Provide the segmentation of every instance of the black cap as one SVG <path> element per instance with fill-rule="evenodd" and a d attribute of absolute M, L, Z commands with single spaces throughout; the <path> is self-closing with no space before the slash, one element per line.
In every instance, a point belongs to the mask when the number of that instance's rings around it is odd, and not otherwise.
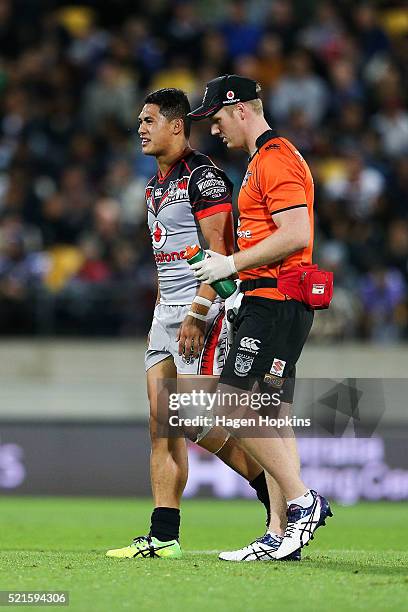
<path fill-rule="evenodd" d="M 188 116 L 191 120 L 196 121 L 211 117 L 219 111 L 223 106 L 227 106 L 242 102 L 256 99 L 259 97 L 257 91 L 257 82 L 251 79 L 237 75 L 225 75 L 216 78 L 208 82 L 206 88 L 201 106 L 189 113 Z"/>

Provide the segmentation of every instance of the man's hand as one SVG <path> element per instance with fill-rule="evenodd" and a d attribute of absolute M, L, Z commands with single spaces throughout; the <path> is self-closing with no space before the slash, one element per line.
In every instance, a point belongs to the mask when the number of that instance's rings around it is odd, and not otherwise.
<path fill-rule="evenodd" d="M 189 315 L 187 315 L 179 329 L 177 340 L 179 343 L 179 355 L 184 355 L 186 358 L 191 357 L 197 358 L 199 355 L 203 347 L 206 325 L 206 321 L 201 321 Z"/>
<path fill-rule="evenodd" d="M 211 250 L 206 250 L 205 252 L 207 256 L 201 261 L 190 265 L 195 277 L 202 282 L 209 284 L 221 279 L 227 278 L 234 274 L 236 274 L 237 270 L 234 262 L 233 255 L 226 256 Z"/>

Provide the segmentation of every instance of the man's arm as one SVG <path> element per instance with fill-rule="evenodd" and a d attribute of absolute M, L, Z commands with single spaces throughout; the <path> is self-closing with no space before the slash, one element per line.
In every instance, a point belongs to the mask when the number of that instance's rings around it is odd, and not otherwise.
<path fill-rule="evenodd" d="M 225 255 L 231 255 L 234 251 L 234 234 L 233 217 L 232 213 L 223 212 L 199 219 L 200 228 L 204 238 L 206 241 L 210 250 Z M 209 299 L 213 301 L 217 295 L 215 291 L 207 284 L 202 283 L 196 295 Z M 192 310 L 195 311 L 196 304 L 194 304 Z"/>
<path fill-rule="evenodd" d="M 280 213 L 275 213 L 272 217 L 274 222 L 278 229 L 272 234 L 249 249 L 233 254 L 234 263 L 237 271 L 241 271 L 255 268 L 281 260 L 298 251 L 307 247 L 310 239 L 310 224 L 307 206 L 284 211 Z"/>
<path fill-rule="evenodd" d="M 230 256 L 224 256 L 211 252 L 211 257 L 192 265 L 196 278 L 206 283 L 212 283 L 219 279 L 228 277 L 237 272 L 255 268 L 283 259 L 307 246 L 310 239 L 310 225 L 307 206 L 302 206 L 273 214 L 273 220 L 278 229 L 272 234 L 249 249 L 238 252 Z"/>

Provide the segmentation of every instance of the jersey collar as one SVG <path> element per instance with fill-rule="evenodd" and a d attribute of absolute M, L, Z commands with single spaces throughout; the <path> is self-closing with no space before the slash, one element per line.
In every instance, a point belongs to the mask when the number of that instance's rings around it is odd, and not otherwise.
<path fill-rule="evenodd" d="M 277 131 L 274 129 L 268 129 L 257 138 L 255 144 L 257 148 L 253 155 L 249 157 L 249 162 L 252 160 L 259 151 L 260 148 L 270 140 L 278 137 Z"/>
<path fill-rule="evenodd" d="M 188 157 L 193 151 L 193 149 L 188 145 L 183 151 L 181 155 L 175 160 L 171 166 L 163 176 L 159 168 L 157 171 L 157 178 L 159 183 L 163 183 L 179 163 L 183 159 Z"/>
<path fill-rule="evenodd" d="M 268 129 L 256 139 L 256 143 L 255 143 L 258 150 L 265 144 L 270 140 L 276 138 L 278 135 L 275 129 Z"/>

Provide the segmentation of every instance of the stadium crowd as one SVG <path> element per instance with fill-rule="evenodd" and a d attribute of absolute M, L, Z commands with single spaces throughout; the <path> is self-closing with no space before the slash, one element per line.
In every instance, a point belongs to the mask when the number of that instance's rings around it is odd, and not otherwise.
<path fill-rule="evenodd" d="M 156 294 L 156 272 L 145 219 L 144 184 L 155 171 L 155 159 L 141 155 L 136 120 L 145 94 L 160 87 L 182 87 L 194 105 L 198 103 L 205 82 L 223 73 L 238 73 L 255 79 L 262 84 L 264 104 L 272 126 L 293 142 L 306 157 L 315 178 L 317 219 L 315 260 L 335 273 L 335 299 L 330 309 L 316 318 L 312 336 L 321 340 L 362 339 L 387 342 L 408 338 L 408 15 L 401 4 L 389 2 L 262 0 L 225 2 L 152 0 L 145 4 L 133 1 L 79 2 L 0 0 L 0 334 L 136 335 L 146 333 Z M 191 145 L 210 155 L 239 187 L 246 164 L 245 155 L 230 155 L 203 123 L 193 127 Z"/>

